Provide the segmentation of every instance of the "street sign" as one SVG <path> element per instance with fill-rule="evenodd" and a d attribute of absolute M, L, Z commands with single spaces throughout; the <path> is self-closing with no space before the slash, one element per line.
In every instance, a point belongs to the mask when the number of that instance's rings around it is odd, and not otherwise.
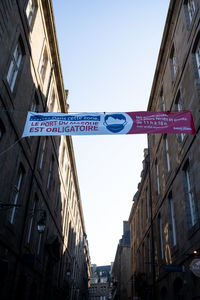
<path fill-rule="evenodd" d="M 175 265 L 165 265 L 164 268 L 165 270 L 173 272 L 184 272 L 184 267 L 182 264 L 181 266 Z"/>

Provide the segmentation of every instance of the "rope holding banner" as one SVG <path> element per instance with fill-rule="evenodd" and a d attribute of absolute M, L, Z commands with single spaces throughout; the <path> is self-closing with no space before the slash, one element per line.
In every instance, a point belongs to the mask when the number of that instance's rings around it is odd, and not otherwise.
<path fill-rule="evenodd" d="M 196 133 L 196 135 L 200 140 L 200 133 Z"/>
<path fill-rule="evenodd" d="M 23 137 L 20 137 L 18 140 L 5 150 L 0 153 L 0 156 L 4 154 L 14 147 Z"/>

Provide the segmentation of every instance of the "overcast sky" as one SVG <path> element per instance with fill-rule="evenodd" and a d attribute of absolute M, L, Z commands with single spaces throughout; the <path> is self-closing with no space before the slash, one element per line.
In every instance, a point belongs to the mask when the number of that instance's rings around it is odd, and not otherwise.
<path fill-rule="evenodd" d="M 54 13 L 65 88 L 69 90 L 69 98 L 70 112 L 125 112 L 146 110 L 149 98 L 163 32 L 169 4 L 169 0 L 138 1 L 134 0 L 53 0 Z M 147 135 L 120 135 L 118 136 L 91 136 L 73 137 L 73 141 L 78 174 L 85 221 L 89 244 L 91 262 L 100 265 L 110 264 L 114 260 L 117 246 L 123 232 L 123 220 L 128 220 L 132 204 L 133 195 L 136 193 L 142 169 L 143 151 L 147 144 Z"/>

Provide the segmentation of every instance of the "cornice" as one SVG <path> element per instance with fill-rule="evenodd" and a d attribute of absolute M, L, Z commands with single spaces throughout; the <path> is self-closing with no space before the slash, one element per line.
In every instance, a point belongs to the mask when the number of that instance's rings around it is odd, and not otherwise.
<path fill-rule="evenodd" d="M 57 86 L 59 94 L 59 98 L 62 112 L 67 112 L 68 109 L 67 104 L 66 93 L 65 91 L 63 78 L 61 64 L 58 45 L 54 16 L 53 12 L 52 1 L 50 0 L 42 0 L 41 3 L 43 10 L 47 32 L 48 32 L 49 45 L 51 53 L 52 59 L 52 63 L 54 67 L 54 72 Z"/>

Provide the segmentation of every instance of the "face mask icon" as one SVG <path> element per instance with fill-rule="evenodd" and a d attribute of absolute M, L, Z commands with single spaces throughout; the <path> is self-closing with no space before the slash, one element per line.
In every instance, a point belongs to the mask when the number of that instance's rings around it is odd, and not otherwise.
<path fill-rule="evenodd" d="M 110 115 L 106 115 L 104 119 L 104 125 L 110 132 L 117 133 L 123 130 L 126 124 L 127 124 L 125 116 L 122 114 L 108 114 Z"/>

